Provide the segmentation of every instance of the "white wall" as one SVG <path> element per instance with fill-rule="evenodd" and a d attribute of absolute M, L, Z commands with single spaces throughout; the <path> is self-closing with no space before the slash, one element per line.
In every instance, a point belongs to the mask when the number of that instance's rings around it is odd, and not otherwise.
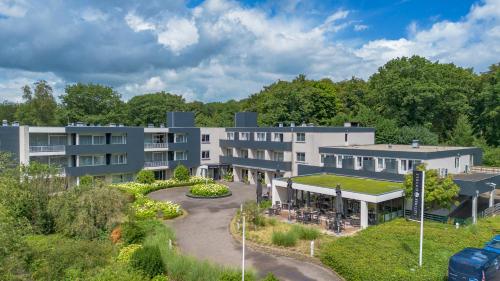
<path fill-rule="evenodd" d="M 200 161 L 201 165 L 212 164 L 219 164 L 219 158 L 222 154 L 222 150 L 219 144 L 219 139 L 225 139 L 226 135 L 225 128 L 205 128 L 201 127 L 200 130 L 200 141 L 201 145 L 200 154 Z M 210 135 L 210 143 L 201 143 L 201 135 L 208 134 Z M 201 151 L 206 151 L 206 150 L 210 151 L 210 159 L 201 159 Z"/>

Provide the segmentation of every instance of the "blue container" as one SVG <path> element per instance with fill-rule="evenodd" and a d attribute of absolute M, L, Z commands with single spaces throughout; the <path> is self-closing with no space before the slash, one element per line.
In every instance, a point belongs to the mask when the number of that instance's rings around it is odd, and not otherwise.
<path fill-rule="evenodd" d="M 449 262 L 448 273 L 448 281 L 500 281 L 500 254 L 483 249 L 473 248 L 466 248 L 451 257 Z"/>

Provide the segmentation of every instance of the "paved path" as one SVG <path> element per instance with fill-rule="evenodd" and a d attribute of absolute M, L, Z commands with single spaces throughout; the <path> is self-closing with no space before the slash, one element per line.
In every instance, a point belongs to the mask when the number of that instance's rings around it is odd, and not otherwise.
<path fill-rule="evenodd" d="M 216 199 L 196 199 L 185 197 L 187 188 L 174 188 L 157 191 L 149 194 L 151 198 L 158 200 L 170 200 L 181 204 L 183 209 L 188 210 L 188 216 L 168 222 L 176 231 L 177 242 L 183 252 L 201 259 L 206 259 L 220 264 L 241 267 L 241 245 L 233 239 L 229 231 L 229 223 L 241 203 L 255 198 L 255 187 L 238 183 L 230 183 L 230 188 L 233 193 L 231 197 Z M 246 253 L 246 264 L 257 270 L 261 276 L 273 272 L 281 281 L 324 281 L 333 281 L 340 280 L 333 273 L 317 265 L 285 257 L 272 255 L 251 250 L 247 248 Z"/>

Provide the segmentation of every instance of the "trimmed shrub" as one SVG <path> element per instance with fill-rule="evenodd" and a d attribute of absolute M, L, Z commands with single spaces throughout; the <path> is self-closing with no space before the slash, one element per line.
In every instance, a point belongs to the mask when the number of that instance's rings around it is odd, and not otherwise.
<path fill-rule="evenodd" d="M 190 176 L 188 168 L 181 164 L 178 164 L 174 171 L 174 178 L 178 181 L 182 182 L 186 182 L 188 181 Z"/>
<path fill-rule="evenodd" d="M 79 184 L 79 185 L 84 186 L 93 186 L 94 182 L 93 184 L 93 177 L 89 175 L 87 175 L 80 177 Z"/>
<path fill-rule="evenodd" d="M 280 280 L 276 277 L 275 276 L 273 273 L 268 273 L 264 279 L 261 280 L 264 281 L 278 281 Z"/>
<path fill-rule="evenodd" d="M 141 170 L 137 175 L 136 180 L 138 183 L 147 184 L 151 184 L 155 182 L 155 179 L 154 172 L 149 170 Z"/>
<path fill-rule="evenodd" d="M 130 244 L 139 243 L 142 241 L 146 234 L 145 231 L 135 222 L 131 221 L 129 222 L 123 223 L 121 226 L 122 231 L 121 232 L 122 239 L 126 244 Z"/>
<path fill-rule="evenodd" d="M 163 274 L 164 270 L 164 266 L 160 250 L 157 246 L 146 246 L 136 250 L 132 255 L 130 263 L 133 267 L 144 272 L 144 273 L 151 278 L 155 277 L 157 275 Z"/>
<path fill-rule="evenodd" d="M 293 225 L 290 231 L 296 234 L 299 239 L 304 240 L 314 240 L 318 238 L 320 234 L 320 232 L 318 229 L 309 227 L 305 227 L 300 225 Z"/>
<path fill-rule="evenodd" d="M 229 188 L 226 186 L 221 184 L 215 183 L 210 183 L 206 184 L 204 183 L 200 183 L 202 184 L 197 184 L 192 187 L 191 186 L 190 192 L 191 194 L 199 196 L 208 197 L 216 197 L 225 195 L 229 193 Z"/>
<path fill-rule="evenodd" d="M 272 243 L 278 246 L 289 247 L 295 246 L 297 242 L 298 236 L 297 238 L 297 234 L 291 231 L 287 232 L 274 231 L 272 234 Z"/>
<path fill-rule="evenodd" d="M 121 249 L 117 258 L 117 261 L 121 263 L 128 264 L 131 260 L 133 253 L 142 247 L 140 244 L 131 244 L 127 246 L 126 246 Z"/>

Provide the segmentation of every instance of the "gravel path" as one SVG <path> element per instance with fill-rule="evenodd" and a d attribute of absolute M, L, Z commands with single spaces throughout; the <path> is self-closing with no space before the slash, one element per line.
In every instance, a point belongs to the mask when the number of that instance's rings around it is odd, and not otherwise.
<path fill-rule="evenodd" d="M 157 191 L 149 194 L 151 198 L 165 201 L 170 200 L 180 204 L 189 214 L 185 217 L 168 222 L 176 231 L 177 242 L 183 252 L 201 259 L 206 259 L 224 265 L 241 267 L 241 245 L 233 239 L 229 231 L 229 223 L 241 203 L 255 198 L 255 186 L 238 183 L 229 183 L 233 195 L 227 198 L 213 199 L 198 199 L 188 198 L 185 194 L 188 188 L 174 188 Z M 331 272 L 317 265 L 285 257 L 259 252 L 246 248 L 246 265 L 256 269 L 262 276 L 272 271 L 281 281 L 303 281 L 316 280 L 321 281 L 325 280 L 332 281 L 340 280 Z"/>

